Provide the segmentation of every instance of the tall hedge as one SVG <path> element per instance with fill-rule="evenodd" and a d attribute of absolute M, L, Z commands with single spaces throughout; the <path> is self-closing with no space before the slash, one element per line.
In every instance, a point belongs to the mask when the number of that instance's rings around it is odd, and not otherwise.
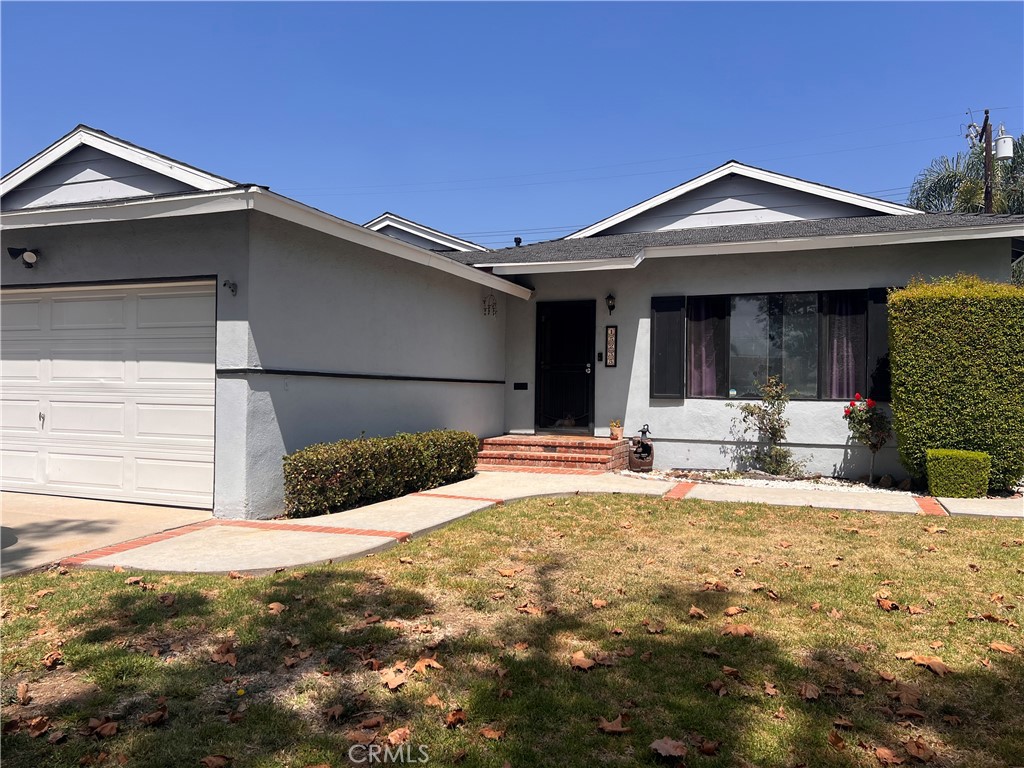
<path fill-rule="evenodd" d="M 1024 477 L 1024 288 L 1002 283 L 986 282 L 975 276 L 959 275 L 930 282 L 915 280 L 904 289 L 891 292 L 888 302 L 893 421 L 903 464 L 917 481 L 926 477 L 926 451 L 933 448 L 978 451 L 991 455 L 990 490 L 1010 488 Z"/>
<path fill-rule="evenodd" d="M 315 444 L 284 456 L 284 480 L 286 513 L 288 517 L 305 517 L 336 512 L 393 498 L 468 478 L 474 474 L 479 441 L 472 433 L 450 430 L 438 430 L 428 432 Z"/>

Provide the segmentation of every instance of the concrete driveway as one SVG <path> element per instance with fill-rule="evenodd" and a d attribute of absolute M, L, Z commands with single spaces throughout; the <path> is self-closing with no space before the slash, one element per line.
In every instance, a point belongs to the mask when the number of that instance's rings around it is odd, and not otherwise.
<path fill-rule="evenodd" d="M 76 554 L 209 519 L 210 511 L 29 494 L 4 492 L 0 496 L 0 574 L 7 576 L 21 571 L 34 569 Z"/>

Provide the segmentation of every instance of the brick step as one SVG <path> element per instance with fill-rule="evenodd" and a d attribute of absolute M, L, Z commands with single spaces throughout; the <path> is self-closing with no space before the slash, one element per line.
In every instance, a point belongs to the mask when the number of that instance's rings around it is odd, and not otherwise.
<path fill-rule="evenodd" d="M 483 450 L 478 453 L 478 462 L 483 463 L 530 462 L 534 465 L 542 466 L 557 465 L 563 463 L 582 463 L 600 465 L 607 463 L 609 456 L 589 454 L 553 453 L 541 453 L 533 451 Z"/>
<path fill-rule="evenodd" d="M 549 438 L 487 438 L 482 443 L 482 451 L 508 451 L 520 453 L 559 454 L 614 456 L 628 452 L 628 440 L 615 441 L 604 439 L 581 440 L 577 439 L 563 439 L 553 440 Z"/>

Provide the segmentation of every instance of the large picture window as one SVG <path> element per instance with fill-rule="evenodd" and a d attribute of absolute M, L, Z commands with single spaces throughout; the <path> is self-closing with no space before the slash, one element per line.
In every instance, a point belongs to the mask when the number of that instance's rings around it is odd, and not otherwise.
<path fill-rule="evenodd" d="M 793 399 L 849 400 L 858 391 L 880 400 L 888 400 L 888 364 L 884 290 L 755 294 L 727 296 L 665 297 L 652 299 L 651 397 L 656 398 L 757 398 L 759 386 L 769 375 L 782 379 Z"/>

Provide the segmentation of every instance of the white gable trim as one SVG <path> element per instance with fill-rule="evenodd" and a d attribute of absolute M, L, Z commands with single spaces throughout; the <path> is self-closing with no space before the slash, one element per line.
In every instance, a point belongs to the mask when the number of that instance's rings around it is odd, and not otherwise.
<path fill-rule="evenodd" d="M 164 175 L 202 191 L 222 190 L 238 186 L 233 182 L 148 151 L 85 126 L 80 126 L 5 176 L 0 181 L 0 196 L 16 188 L 78 147 L 88 146 L 144 168 L 158 174 Z"/>
<path fill-rule="evenodd" d="M 379 231 L 384 228 L 390 226 L 432 241 L 443 247 L 462 252 L 471 251 L 485 252 L 487 249 L 479 245 L 434 229 L 389 212 L 385 212 L 363 226 L 369 229 Z"/>
<path fill-rule="evenodd" d="M 589 237 L 724 177 L 734 174 L 761 181 L 887 214 L 900 215 L 921 213 L 916 209 L 807 181 L 742 164 L 735 161 L 729 161 L 723 165 L 691 180 L 569 235 L 564 239 L 575 239 Z"/>
<path fill-rule="evenodd" d="M 135 199 L 4 212 L 0 219 L 0 230 L 11 231 L 37 227 L 58 226 L 162 218 L 254 209 L 317 231 L 450 274 L 524 300 L 532 296 L 532 290 L 444 256 L 352 223 L 259 187 L 253 186 L 247 188 L 235 187 L 228 190 L 194 193 L 158 198 Z"/>

